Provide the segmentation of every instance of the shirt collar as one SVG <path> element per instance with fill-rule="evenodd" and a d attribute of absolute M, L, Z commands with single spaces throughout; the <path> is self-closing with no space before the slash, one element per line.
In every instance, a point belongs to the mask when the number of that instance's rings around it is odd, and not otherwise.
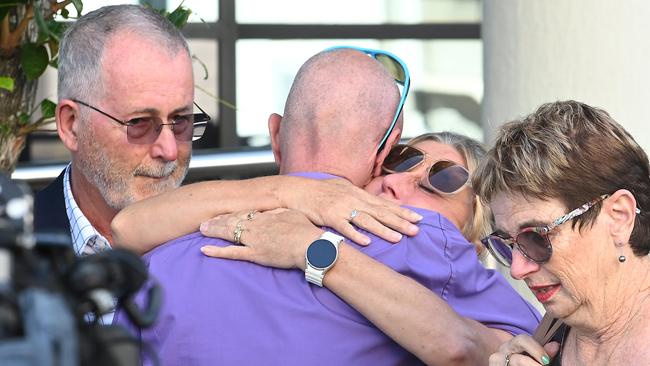
<path fill-rule="evenodd" d="M 73 242 L 73 247 L 75 252 L 78 256 L 92 254 L 105 250 L 110 249 L 110 245 L 107 239 L 96 230 L 85 216 L 78 206 L 71 191 L 70 174 L 71 164 L 68 164 L 65 171 L 63 182 L 63 190 L 66 208 L 66 212 L 70 223 L 70 229 Z"/>
<path fill-rule="evenodd" d="M 339 179 L 345 179 L 345 178 L 335 175 L 327 173 L 317 172 L 294 172 L 292 173 L 286 174 L 292 176 L 296 176 L 314 179 L 330 179 L 334 178 Z"/>

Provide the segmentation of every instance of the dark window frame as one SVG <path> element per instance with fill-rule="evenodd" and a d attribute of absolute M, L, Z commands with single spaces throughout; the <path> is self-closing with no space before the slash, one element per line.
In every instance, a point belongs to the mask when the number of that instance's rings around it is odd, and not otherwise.
<path fill-rule="evenodd" d="M 237 106 L 236 93 L 237 88 L 236 69 L 236 45 L 238 40 L 247 39 L 287 40 L 294 39 L 376 39 L 386 40 L 405 39 L 438 40 L 481 39 L 480 22 L 468 23 L 460 23 L 380 24 L 263 24 L 237 23 L 235 10 L 236 0 L 220 0 L 218 7 L 219 16 L 217 22 L 189 23 L 184 27 L 183 32 L 187 39 L 205 39 L 216 40 L 218 65 L 217 88 L 219 98 Z M 237 135 L 237 116 L 234 110 L 216 101 L 218 112 L 218 120 L 216 126 L 211 123 L 202 139 L 194 143 L 195 150 L 222 148 L 233 149 L 246 147 L 246 139 Z M 54 135 L 29 136 L 20 162 L 30 162 L 30 148 L 35 139 L 59 139 Z M 158 0 L 152 5 L 165 6 L 165 0 Z"/>

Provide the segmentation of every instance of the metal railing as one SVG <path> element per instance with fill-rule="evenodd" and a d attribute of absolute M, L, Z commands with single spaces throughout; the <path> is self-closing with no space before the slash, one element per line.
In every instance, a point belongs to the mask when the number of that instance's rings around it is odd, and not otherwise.
<path fill-rule="evenodd" d="M 196 152 L 192 157 L 188 174 L 185 183 L 211 179 L 234 179 L 277 174 L 277 169 L 272 152 L 268 149 L 254 149 L 231 151 L 203 150 Z M 66 166 L 67 162 L 33 165 L 23 165 L 16 168 L 11 178 L 25 182 L 34 190 L 40 189 L 57 177 Z"/>

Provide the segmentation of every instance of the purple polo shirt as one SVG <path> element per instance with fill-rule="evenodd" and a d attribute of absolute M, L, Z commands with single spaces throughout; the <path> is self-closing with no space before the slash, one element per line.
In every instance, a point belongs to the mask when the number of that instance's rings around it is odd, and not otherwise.
<path fill-rule="evenodd" d="M 205 237 L 197 232 L 166 243 L 144 256 L 152 276 L 158 279 L 166 291 L 160 317 L 154 326 L 141 332 L 141 338 L 152 345 L 164 365 L 390 365 L 421 364 L 419 360 L 390 339 L 364 317 L 327 289 L 307 284 L 302 271 L 269 268 L 246 262 L 206 258 L 198 249 L 204 245 L 228 246 L 231 242 Z M 533 332 L 539 321 L 539 315 L 532 306 L 522 299 L 498 273 L 484 268 L 478 260 L 474 248 L 451 223 L 439 213 L 411 207 L 423 217 L 417 237 L 405 237 L 399 244 L 391 244 L 370 234 L 372 245 L 358 249 L 395 270 L 418 281 L 443 299 L 461 315 L 514 334 Z M 298 175 L 319 179 L 334 177 L 326 174 L 304 173 Z M 116 316 L 118 322 L 126 322 L 120 311 Z"/>

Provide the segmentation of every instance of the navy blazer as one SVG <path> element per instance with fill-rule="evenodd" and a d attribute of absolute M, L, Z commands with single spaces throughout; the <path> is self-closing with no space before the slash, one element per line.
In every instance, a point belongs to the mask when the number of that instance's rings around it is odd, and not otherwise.
<path fill-rule="evenodd" d="M 34 231 L 38 234 L 59 234 L 70 235 L 70 225 L 66 210 L 63 188 L 64 170 L 54 181 L 35 195 L 34 200 Z"/>

